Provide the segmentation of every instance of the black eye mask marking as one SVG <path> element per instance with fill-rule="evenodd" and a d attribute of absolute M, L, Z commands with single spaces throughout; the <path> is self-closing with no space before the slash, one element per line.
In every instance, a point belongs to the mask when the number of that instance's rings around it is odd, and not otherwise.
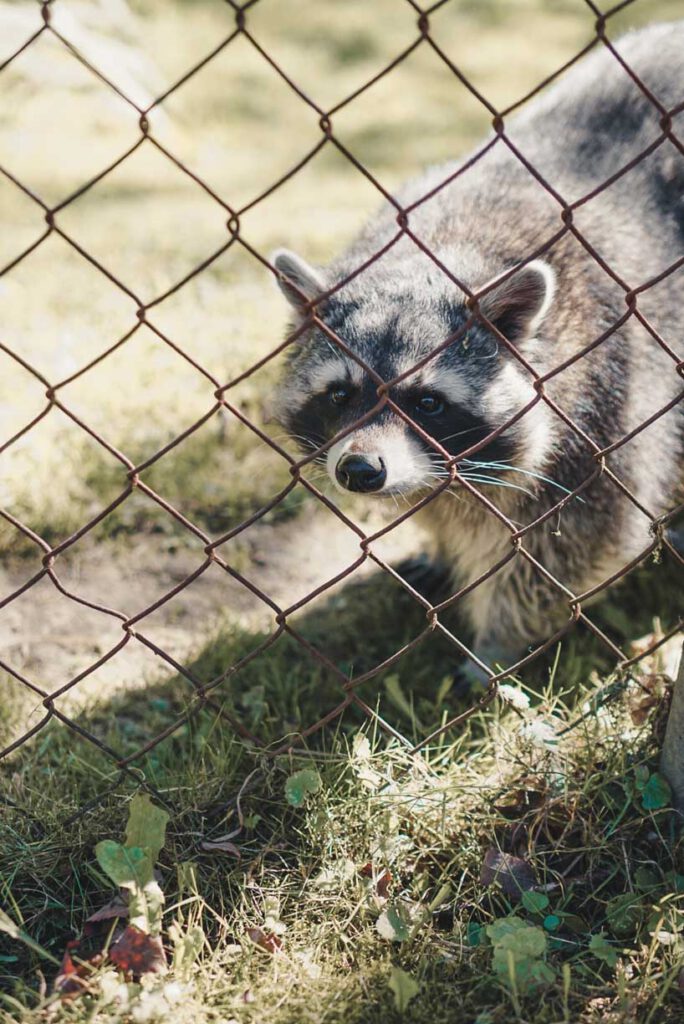
<path fill-rule="evenodd" d="M 335 435 L 368 413 L 378 402 L 376 387 L 369 379 L 360 390 L 350 383 L 333 383 L 324 393 L 312 396 L 292 417 L 288 425 L 290 432 L 304 450 L 308 452 L 323 445 Z M 391 396 L 405 414 L 452 455 L 457 455 L 486 438 L 496 428 L 482 417 L 460 406 L 451 403 L 436 391 L 414 390 Z M 509 461 L 516 458 L 518 445 L 505 433 L 468 457 L 474 461 L 491 462 Z M 371 422 L 380 426 L 397 417 L 388 407 L 378 412 Z M 426 453 L 438 459 L 438 452 L 413 431 L 410 431 Z"/>
<path fill-rule="evenodd" d="M 410 392 L 400 397 L 399 404 L 418 425 L 452 455 L 457 455 L 486 438 L 495 428 L 491 423 L 461 406 L 450 403 L 436 392 Z M 512 438 L 504 433 L 469 457 L 475 461 L 507 461 L 515 457 L 517 447 Z M 428 403 L 430 411 L 421 407 L 421 400 L 429 396 L 435 403 Z M 438 455 L 434 448 L 417 436 L 424 449 Z"/>
<path fill-rule="evenodd" d="M 292 415 L 287 424 L 287 428 L 302 449 L 309 451 L 322 446 L 336 434 L 364 415 L 374 403 L 353 384 L 346 382 L 334 382 L 324 392 L 312 395 L 305 404 Z"/>

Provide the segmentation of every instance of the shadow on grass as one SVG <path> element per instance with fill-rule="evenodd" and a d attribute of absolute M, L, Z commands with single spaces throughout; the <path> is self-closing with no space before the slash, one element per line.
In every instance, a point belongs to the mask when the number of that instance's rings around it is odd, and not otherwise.
<path fill-rule="evenodd" d="M 256 757 L 260 753 L 228 724 L 227 715 L 236 720 L 267 748 L 289 742 L 323 753 L 339 742 L 339 734 L 353 734 L 369 716 L 354 703 L 348 706 L 341 718 L 303 738 L 308 729 L 339 705 L 344 696 L 339 677 L 286 633 L 211 692 L 213 706 L 194 711 L 191 718 L 132 764 L 132 771 L 155 787 L 172 790 L 193 759 L 193 749 L 219 737 Z M 365 580 L 354 582 L 290 619 L 299 635 L 351 680 L 377 667 L 420 635 L 426 628 L 425 612 L 401 586 L 381 572 Z M 393 664 L 359 686 L 355 692 L 411 745 L 419 742 L 440 725 L 475 702 L 480 692 L 465 692 L 458 680 L 459 653 L 448 639 L 436 631 L 428 633 Z M 5 779 L 23 779 L 27 785 L 64 778 L 65 786 L 55 794 L 63 799 L 66 818 L 82 803 L 94 799 L 100 790 L 99 777 L 111 777 L 111 757 L 55 719 L 1 764 Z M 181 675 L 93 703 L 73 721 L 121 758 L 128 758 L 190 709 L 193 688 L 186 678 Z M 641 566 L 588 612 L 593 622 L 625 651 L 630 642 L 652 631 L 656 616 L 666 632 L 681 615 L 681 569 L 669 561 Z M 610 650 L 585 628 L 578 628 L 524 670 L 522 682 L 537 692 L 550 683 L 568 699 L 594 674 L 604 678 L 615 666 Z M 268 635 L 227 628 L 186 664 L 190 673 L 204 685 L 218 678 L 268 639 Z M 30 705 L 3 709 L 6 723 L 31 709 Z M 447 617 L 446 623 L 455 635 L 469 640 L 463 624 Z M 216 704 L 227 714 L 218 718 Z M 77 784 L 73 794 L 67 780 Z"/>
<path fill-rule="evenodd" d="M 67 939 L 81 932 L 88 913 L 102 901 L 103 880 L 94 866 L 92 850 L 98 839 L 122 833 L 128 795 L 142 784 L 150 787 L 172 810 L 172 829 L 165 853 L 167 868 L 200 856 L 202 837 L 223 833 L 235 824 L 235 798 L 248 775 L 256 771 L 254 786 L 245 791 L 245 801 L 262 821 L 253 834 L 254 856 L 278 848 L 278 858 L 298 856 L 292 814 L 282 798 L 282 779 L 293 766 L 288 753 L 273 761 L 240 737 L 214 709 L 205 707 L 121 772 L 111 754 L 54 719 L 0 766 L 0 791 L 5 807 L 0 829 L 0 893 L 33 938 L 59 957 Z M 213 699 L 266 745 L 298 740 L 303 732 L 341 702 L 340 680 L 286 634 L 213 692 Z M 407 644 L 425 628 L 424 612 L 395 581 L 379 574 L 363 582 L 353 582 L 293 620 L 299 633 L 351 678 L 373 668 Z M 361 697 L 412 744 L 470 705 L 474 697 L 460 694 L 453 682 L 457 662 L 450 641 L 432 632 L 388 669 L 359 687 Z M 180 676 L 92 704 L 75 721 L 120 758 L 131 757 L 188 710 L 192 689 L 186 679 Z M 666 563 L 641 567 L 590 612 L 592 620 L 620 645 L 651 631 L 656 614 L 665 630 L 676 623 L 682 581 L 677 567 Z M 566 694 L 581 693 L 592 671 L 603 676 L 613 668 L 608 650 L 594 637 L 576 631 L 526 673 L 524 683 L 537 688 L 547 684 L 554 663 L 554 686 Z M 188 667 L 205 684 L 218 677 L 265 638 L 236 629 L 225 631 L 199 653 Z M 352 703 L 341 716 L 303 741 L 304 754 L 321 764 L 345 757 L 355 733 L 368 720 L 364 711 Z M 221 907 L 241 898 L 242 870 L 224 863 L 206 865 L 204 884 Z M 33 955 L 11 942 L 0 943 L 0 972 L 29 977 L 39 964 Z M 487 717 L 482 715 L 469 725 L 473 744 L 487 731 Z"/>

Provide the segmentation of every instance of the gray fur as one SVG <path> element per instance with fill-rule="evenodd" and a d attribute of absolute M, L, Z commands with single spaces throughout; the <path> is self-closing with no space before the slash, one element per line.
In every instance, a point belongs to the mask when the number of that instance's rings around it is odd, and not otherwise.
<path fill-rule="evenodd" d="M 570 600 L 597 586 L 645 550 L 651 540 L 649 515 L 660 516 L 682 499 L 683 402 L 606 457 L 606 466 L 635 496 L 648 514 L 634 506 L 605 471 L 559 513 L 524 536 L 524 548 L 565 589 L 565 596 L 520 552 L 464 600 L 475 632 L 475 652 L 483 659 L 513 660 L 570 618 Z M 566 202 L 571 204 L 610 178 L 661 135 L 658 112 L 614 57 L 601 46 L 505 124 L 507 137 Z M 465 287 L 476 291 L 527 260 L 563 226 L 559 205 L 500 139 L 478 162 L 409 214 L 409 228 Z M 320 317 L 385 381 L 393 378 L 440 345 L 468 316 L 463 291 L 405 235 L 388 252 L 319 306 Z M 582 350 L 625 315 L 625 292 L 569 231 L 538 261 L 482 295 L 480 312 L 501 329 L 540 375 L 547 373 Z M 638 288 L 684 255 L 684 112 L 672 118 L 682 148 L 668 140 L 572 215 L 572 225 L 630 289 Z M 544 385 L 545 393 L 600 447 L 606 447 L 634 429 L 684 390 L 674 362 L 633 315 L 604 342 Z M 474 484 L 513 524 L 528 525 L 598 468 L 591 445 L 540 401 L 502 435 L 508 462 L 526 471 L 459 467 L 464 475 L 491 477 L 529 492 L 482 482 Z M 314 448 L 329 441 L 377 402 L 374 384 L 320 332 L 308 331 L 291 354 L 279 394 L 279 418 L 293 433 L 306 434 Z M 396 389 L 399 396 L 449 387 L 455 402 L 491 431 L 535 399 L 530 376 L 483 321 Z M 421 514 L 459 583 L 474 582 L 511 550 L 511 531 L 461 487 L 430 502 Z M 684 104 L 684 21 L 631 33 L 617 42 L 617 50 L 668 110 Z M 420 476 L 426 464 L 439 474 L 441 461 L 387 408 L 369 424 L 336 443 L 326 456 L 330 471 L 342 451 L 381 451 L 383 432 L 392 433 L 391 459 L 403 452 L 407 466 L 396 468 L 389 491 L 410 490 L 417 499 L 439 480 Z M 344 279 L 397 234 L 396 211 L 388 205 L 366 226 L 352 246 L 326 270 L 304 273 L 300 260 L 291 283 L 300 291 L 295 308 Z M 681 360 L 684 355 L 683 269 L 638 295 L 638 309 Z M 398 199 L 405 208 L 450 177 L 458 164 L 434 168 L 402 189 Z M 327 411 L 325 391 L 331 374 L 349 382 L 355 396 L 346 410 Z M 287 278 L 294 256 L 280 252 L 278 270 Z M 466 432 L 449 451 L 458 455 L 472 443 Z"/>

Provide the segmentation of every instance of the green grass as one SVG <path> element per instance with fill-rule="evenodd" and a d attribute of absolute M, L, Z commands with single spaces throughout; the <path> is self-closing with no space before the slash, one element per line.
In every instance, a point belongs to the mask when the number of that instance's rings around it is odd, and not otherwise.
<path fill-rule="evenodd" d="M 168 899 L 167 924 L 193 910 L 205 930 L 206 947 L 190 975 L 188 996 L 196 1019 L 373 1021 L 396 1020 L 388 984 L 392 964 L 407 970 L 421 986 L 409 1019 L 469 1021 L 489 1011 L 492 1021 L 677 1020 L 683 1009 L 675 981 L 681 954 L 658 934 L 681 928 L 682 898 L 672 881 L 682 868 L 681 851 L 667 810 L 645 813 L 635 787 L 637 765 L 654 765 L 656 748 L 650 729 L 633 730 L 621 709 L 588 720 L 552 753 L 520 743 L 518 718 L 511 711 L 476 717 L 457 738 L 417 756 L 379 738 L 371 724 L 366 730 L 372 752 L 365 760 L 351 749 L 360 727 L 353 722 L 309 752 L 268 761 L 250 752 L 207 718 L 182 732 L 145 770 L 175 807 L 170 835 L 161 859 L 162 884 Z M 67 937 L 81 932 L 86 915 L 108 899 L 112 891 L 97 869 L 91 850 L 100 838 L 122 834 L 129 783 L 120 785 L 88 815 L 63 829 L 54 814 L 57 795 L 61 812 L 70 809 L 64 797 L 75 785 L 84 797 L 105 786 L 113 775 L 99 756 L 72 744 L 57 737 L 41 745 L 44 768 L 40 782 L 18 766 L 16 794 L 33 808 L 31 822 L 9 810 L 3 826 L 7 864 L 2 870 L 8 909 L 32 936 L 58 957 Z M 492 973 L 492 954 L 479 927 L 516 913 L 538 928 L 541 918 L 495 887 L 486 889 L 479 880 L 484 851 L 493 846 L 528 858 L 541 885 L 549 885 L 549 909 L 564 922 L 554 933 L 547 960 L 557 979 L 538 997 L 519 996 L 519 1015 L 511 992 Z M 36 992 L 36 968 L 53 968 L 13 943 L 3 955 L 20 959 L 3 969 L 23 974 L 4 999 L 11 1020 L 38 1021 L 45 1003 Z M 235 795 L 253 770 L 241 807 L 248 823 L 236 839 L 243 860 L 200 851 L 200 838 L 220 835 L 236 827 Z M 248 941 L 248 929 L 263 925 L 265 910 L 276 901 L 284 932 L 283 952 L 271 957 Z M 295 769 L 314 765 L 323 785 L 302 810 L 289 807 L 284 798 L 285 781 Z M 392 944 L 378 933 L 376 921 L 390 906 L 424 919 L 410 939 Z M 60 1007 L 59 1020 L 119 1020 L 113 1007 L 92 1013 L 100 991 L 95 978 L 93 995 Z M 388 903 L 380 899 L 362 872 L 367 863 L 393 874 Z M 611 899 L 633 892 L 637 912 L 627 928 L 617 925 Z M 592 936 L 604 932 L 619 957 L 614 968 L 602 963 L 588 947 Z M 136 721 L 119 713 L 107 736 L 125 748 Z M 191 894 L 178 888 L 178 864 L 195 864 L 196 887 Z M 541 706 L 544 719 L 565 724 L 570 713 L 550 697 Z M 188 1006 L 169 1019 L 184 1021 Z M 47 769 L 58 764 L 61 781 Z M 441 892 L 440 904 L 423 913 Z M 668 914 L 675 924 L 659 924 Z"/>
<path fill-rule="evenodd" d="M 450 687 L 454 663 L 446 644 L 431 639 L 362 691 L 377 716 L 369 719 L 356 708 L 288 753 L 271 759 L 239 738 L 213 710 L 200 710 L 176 732 L 134 762 L 131 775 L 120 774 L 108 755 L 55 720 L 5 763 L 0 875 L 4 906 L 34 940 L 55 957 L 112 892 L 93 859 L 95 843 L 123 832 L 128 797 L 143 783 L 153 787 L 172 812 L 169 838 L 162 856 L 162 880 L 167 899 L 167 924 L 192 912 L 205 930 L 205 949 L 190 973 L 188 1000 L 167 1019 L 291 1021 L 397 1021 L 388 984 L 392 966 L 402 966 L 421 986 L 408 1014 L 410 1020 L 499 1021 L 677 1021 L 683 1009 L 677 986 L 684 908 L 675 875 L 684 871 L 679 830 L 668 809 L 645 811 L 636 785 L 638 765 L 656 769 L 662 714 L 636 728 L 628 709 L 641 690 L 631 683 L 628 696 L 603 708 L 585 703 L 606 683 L 589 670 L 600 663 L 592 646 L 574 637 L 533 677 L 532 707 L 522 718 L 560 730 L 573 721 L 577 726 L 550 748 L 525 737 L 517 711 L 492 706 L 414 756 L 407 749 L 470 701 Z M 339 701 L 339 683 L 285 636 L 213 693 L 220 704 L 272 748 L 297 734 Z M 383 659 L 421 630 L 421 612 L 390 582 L 377 577 L 348 588 L 295 620 L 296 628 L 346 673 L 357 674 Z M 492 846 L 528 859 L 563 925 L 549 934 L 548 962 L 556 977 L 541 998 L 515 994 L 492 971 L 492 948 L 479 928 L 515 913 L 537 928 L 542 918 L 479 881 L 483 855 Z M 122 757 L 130 756 L 190 706 L 191 685 L 180 677 L 85 707 L 75 721 Z M 40 974 L 54 969 L 38 955 L 12 941 L 0 947 L 9 1019 L 30 1022 L 41 1020 Z M 639 634 L 650 625 L 642 596 L 661 580 L 663 624 L 668 626 L 668 567 L 650 567 L 638 574 L 621 598 L 597 607 L 593 616 L 615 639 Z M 233 629 L 199 652 L 189 666 L 199 680 L 210 682 L 265 637 Z M 263 925 L 264 907 L 277 900 L 285 931 L 282 952 L 273 957 L 250 942 L 247 930 Z M 390 906 L 425 918 L 410 939 L 395 944 L 380 936 L 375 922 Z M 323 785 L 299 810 L 288 805 L 283 786 L 293 770 L 314 765 Z M 128 1019 L 97 1003 L 100 982 L 93 981 L 93 995 L 59 1007 L 60 1021 Z M 235 797 L 247 782 L 240 808 L 248 824 L 235 839 L 243 859 L 202 851 L 201 842 L 237 828 Z M 393 874 L 389 905 L 380 900 L 361 871 L 367 863 Z M 590 949 L 591 936 L 603 933 L 618 953 L 616 966 L 605 965 Z M 615 899 L 633 892 L 637 908 L 627 927 L 616 925 Z M 179 891 L 179 864 L 195 864 L 194 893 Z M 385 737 L 379 721 L 388 721 L 409 743 Z M 348 660 L 362 630 L 367 638 L 354 665 Z M 364 760 L 359 735 L 368 736 L 372 754 Z M 445 885 L 440 905 L 424 912 Z"/>

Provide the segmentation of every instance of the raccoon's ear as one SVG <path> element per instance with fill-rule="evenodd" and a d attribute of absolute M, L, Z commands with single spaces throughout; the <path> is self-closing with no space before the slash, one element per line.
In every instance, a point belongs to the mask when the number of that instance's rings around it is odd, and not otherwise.
<path fill-rule="evenodd" d="M 522 268 L 503 283 L 484 296 L 479 304 L 482 314 L 511 342 L 518 344 L 532 337 L 548 312 L 555 293 L 556 285 L 556 274 L 549 264 L 541 260 L 534 260 Z"/>
<path fill-rule="evenodd" d="M 271 256 L 271 263 L 275 266 L 277 273 L 277 283 L 290 304 L 296 309 L 301 309 L 306 303 L 326 290 L 326 285 L 321 275 L 312 267 L 294 253 L 286 249 L 277 249 Z"/>

